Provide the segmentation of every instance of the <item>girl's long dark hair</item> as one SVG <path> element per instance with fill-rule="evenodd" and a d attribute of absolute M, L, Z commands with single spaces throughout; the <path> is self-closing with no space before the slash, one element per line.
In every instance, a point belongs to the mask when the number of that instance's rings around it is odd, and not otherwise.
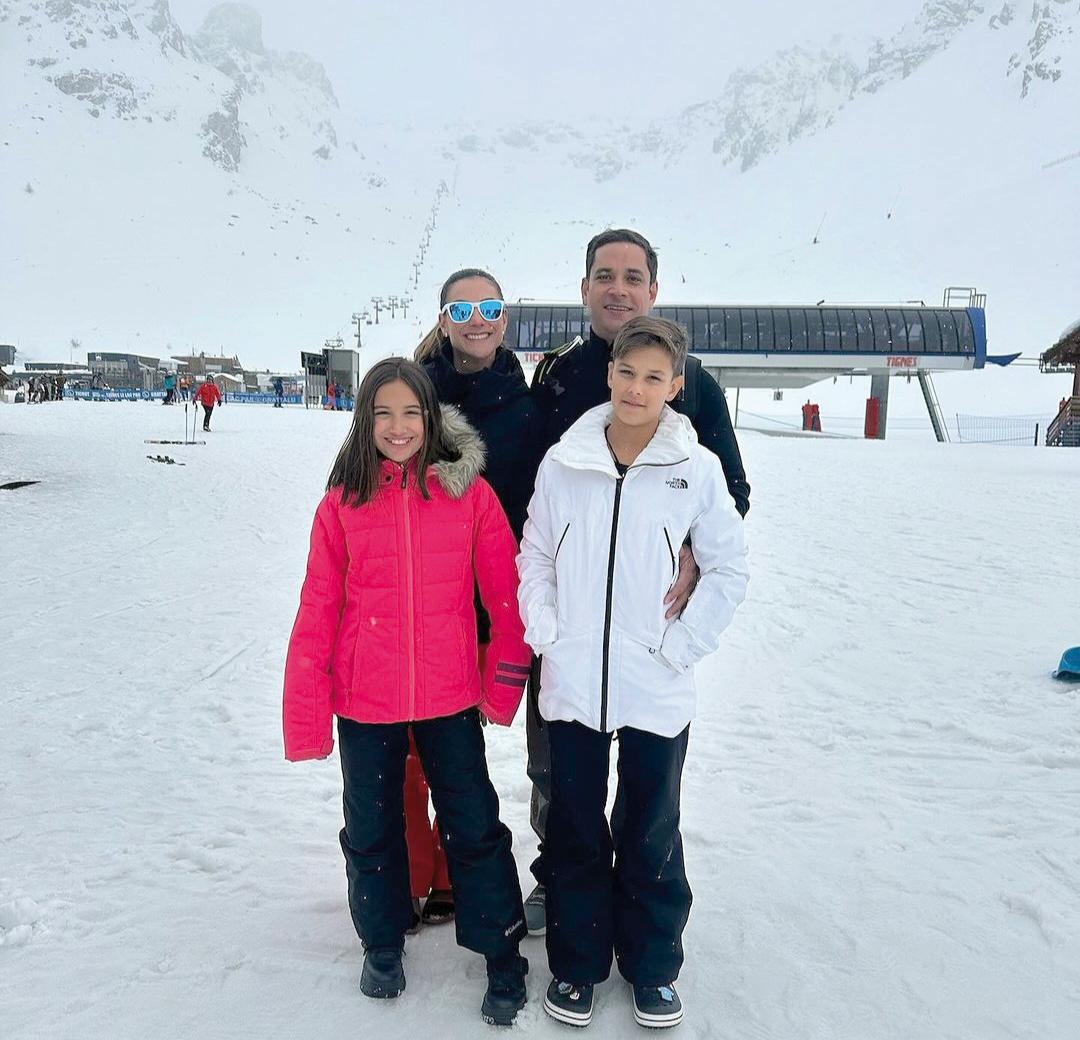
<path fill-rule="evenodd" d="M 380 388 L 399 379 L 414 393 L 422 408 L 424 420 L 424 440 L 417 457 L 417 483 L 424 498 L 430 498 L 426 483 L 426 470 L 434 462 L 459 459 L 460 453 L 447 440 L 434 387 L 428 375 L 418 364 L 403 357 L 392 357 L 379 362 L 367 372 L 358 390 L 351 427 L 330 471 L 326 490 L 342 487 L 343 503 L 359 507 L 372 500 L 378 488 L 379 473 L 383 457 L 376 448 L 373 430 L 375 397 Z"/>
<path fill-rule="evenodd" d="M 477 268 L 465 268 L 457 271 L 450 275 L 444 283 L 440 293 L 440 310 L 448 301 L 451 288 L 459 281 L 475 277 L 488 280 L 496 291 L 497 298 L 504 299 L 504 294 L 497 280 L 487 271 Z M 433 329 L 423 338 L 414 351 L 414 360 L 419 363 L 436 353 L 447 342 L 437 322 Z"/>

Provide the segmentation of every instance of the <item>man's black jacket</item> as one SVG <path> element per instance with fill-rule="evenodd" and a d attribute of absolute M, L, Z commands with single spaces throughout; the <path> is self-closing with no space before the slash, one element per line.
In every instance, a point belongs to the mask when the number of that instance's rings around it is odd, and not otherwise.
<path fill-rule="evenodd" d="M 533 375 L 532 394 L 547 421 L 541 457 L 585 411 L 611 399 L 607 383 L 608 365 L 611 359 L 611 347 L 591 329 L 588 340 L 578 339 L 547 353 Z M 685 388 L 672 404 L 673 409 L 689 418 L 702 445 L 714 453 L 721 460 L 729 492 L 740 515 L 745 516 L 749 509 L 750 489 L 723 391 L 696 358 L 688 357 L 685 372 Z"/>

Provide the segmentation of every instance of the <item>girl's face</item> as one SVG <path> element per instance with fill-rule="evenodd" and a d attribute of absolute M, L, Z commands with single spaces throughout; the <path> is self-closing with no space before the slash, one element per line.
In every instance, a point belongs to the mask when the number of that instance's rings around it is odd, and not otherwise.
<path fill-rule="evenodd" d="M 440 314 L 439 325 L 442 332 L 449 340 L 454 351 L 476 361 L 487 360 L 503 342 L 508 319 L 505 307 L 500 317 L 492 321 L 486 321 L 475 307 L 469 320 L 463 323 L 454 323 L 445 312 Z M 475 304 L 485 300 L 500 298 L 500 293 L 490 281 L 481 277 L 468 277 L 451 284 L 447 296 L 447 302 L 465 301 Z"/>
<path fill-rule="evenodd" d="M 420 450 L 424 442 L 425 416 L 419 400 L 406 383 L 400 380 L 395 380 L 382 386 L 376 393 L 373 408 L 373 425 L 376 448 L 385 458 L 400 464 L 405 462 Z"/>

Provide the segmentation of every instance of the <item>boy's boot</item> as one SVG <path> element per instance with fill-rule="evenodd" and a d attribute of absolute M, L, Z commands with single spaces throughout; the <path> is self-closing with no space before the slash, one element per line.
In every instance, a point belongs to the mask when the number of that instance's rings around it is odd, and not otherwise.
<path fill-rule="evenodd" d="M 402 946 L 370 947 L 366 949 L 360 983 L 361 992 L 372 998 L 396 998 L 405 988 L 406 982 L 402 964 Z"/>
<path fill-rule="evenodd" d="M 541 884 L 537 884 L 526 899 L 524 903 L 525 919 L 529 935 L 537 936 L 546 935 L 546 888 Z"/>
<path fill-rule="evenodd" d="M 570 1025 L 580 1027 L 587 1026 L 591 1021 L 593 1013 L 593 994 L 594 988 L 592 984 L 575 985 L 553 978 L 546 992 L 544 1005 L 546 1013 L 557 1020 Z"/>
<path fill-rule="evenodd" d="M 512 1025 L 518 1012 L 527 1003 L 526 978 L 529 968 L 528 960 L 521 956 L 515 948 L 512 952 L 499 958 L 487 957 L 488 987 L 482 1003 L 482 1017 L 490 1024 L 506 1026 Z"/>
<path fill-rule="evenodd" d="M 657 987 L 633 986 L 634 1019 L 640 1025 L 651 1028 L 664 1028 L 676 1025 L 683 1020 L 683 1007 L 680 999 L 672 984 Z"/>

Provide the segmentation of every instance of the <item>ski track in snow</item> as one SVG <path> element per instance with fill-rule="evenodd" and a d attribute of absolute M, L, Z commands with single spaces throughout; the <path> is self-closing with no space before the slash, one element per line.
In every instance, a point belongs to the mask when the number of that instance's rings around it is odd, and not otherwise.
<path fill-rule="evenodd" d="M 1080 690 L 1048 678 L 1062 647 L 1080 642 L 1080 596 L 1068 557 L 1080 511 L 1080 453 L 918 443 L 781 439 L 741 434 L 752 485 L 750 596 L 718 653 L 700 669 L 700 716 L 693 726 L 684 784 L 683 828 L 694 901 L 680 986 L 689 1010 L 680 1035 L 725 1038 L 939 1038 L 1067 1040 L 1080 1020 Z M 478 1034 L 483 960 L 455 947 L 452 929 L 428 929 L 407 942 L 408 989 L 398 1002 L 369 1002 L 356 989 L 362 955 L 345 906 L 338 760 L 290 766 L 282 760 L 279 705 L 284 649 L 298 600 L 312 514 L 348 415 L 230 405 L 218 410 L 206 446 L 177 447 L 186 468 L 147 464 L 142 438 L 179 435 L 182 410 L 151 405 L 69 403 L 0 409 L 0 479 L 41 479 L 40 485 L 0 495 L 5 554 L 0 626 L 6 635 L 0 696 L 6 741 L 0 771 L 0 1011 L 5 1038 L 290 1037 L 413 1036 L 437 1026 L 445 1038 Z M 532 854 L 522 714 L 510 730 L 486 730 L 491 768 L 527 892 Z M 536 1036 L 568 1036 L 541 1011 L 548 976 L 542 941 L 528 939 L 530 1001 L 515 1029 Z M 598 990 L 593 1036 L 635 1035 L 626 986 L 616 977 Z"/>

